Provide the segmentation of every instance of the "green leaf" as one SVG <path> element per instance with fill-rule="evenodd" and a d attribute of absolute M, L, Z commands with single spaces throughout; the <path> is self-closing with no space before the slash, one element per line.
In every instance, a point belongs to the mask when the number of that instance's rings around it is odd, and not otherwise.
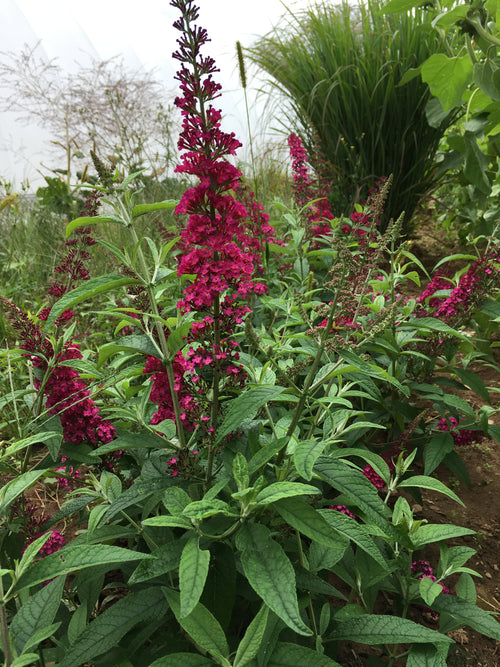
<path fill-rule="evenodd" d="M 281 499 L 301 495 L 306 495 L 319 494 L 320 490 L 316 487 L 298 482 L 275 482 L 266 487 L 257 495 L 256 502 L 263 505 L 273 503 Z"/>
<path fill-rule="evenodd" d="M 325 519 L 323 515 L 306 502 L 298 498 L 288 498 L 277 501 L 274 506 L 283 519 L 291 526 L 304 535 L 314 541 L 336 551 L 340 551 L 344 552 L 347 546 L 347 541 L 344 536 L 339 535 L 338 531 L 334 530 L 329 522 Z"/>
<path fill-rule="evenodd" d="M 399 483 L 397 488 L 418 487 L 437 491 L 447 496 L 464 507 L 465 505 L 456 494 L 443 483 L 440 480 L 425 476 L 418 475 L 399 482 Z"/>
<path fill-rule="evenodd" d="M 413 328 L 435 331 L 462 339 L 463 340 L 469 340 L 465 335 L 457 331 L 441 320 L 429 317 L 424 317 L 416 319 L 409 320 L 406 326 Z"/>
<path fill-rule="evenodd" d="M 324 509 L 319 511 L 325 519 L 339 534 L 355 543 L 358 547 L 364 551 L 380 565 L 385 570 L 387 570 L 387 564 L 374 542 L 372 537 L 362 524 L 358 524 L 356 520 L 340 512 L 333 510 Z"/>
<path fill-rule="evenodd" d="M 240 429 L 243 424 L 247 423 L 253 419 L 261 407 L 286 390 L 284 387 L 259 385 L 244 392 L 235 399 L 230 402 L 228 411 L 218 431 L 215 445 L 219 444 L 225 437 L 234 431 Z"/>
<path fill-rule="evenodd" d="M 366 614 L 362 616 L 350 618 L 348 622 L 340 622 L 334 626 L 334 630 L 329 639 L 355 641 L 371 645 L 403 643 L 453 643 L 452 639 L 447 636 L 406 619 L 385 615 L 378 615 Z"/>
<path fill-rule="evenodd" d="M 425 576 L 420 579 L 419 584 L 419 592 L 422 598 L 427 605 L 431 606 L 439 594 L 443 591 L 442 587 L 431 579 L 430 577 Z"/>
<path fill-rule="evenodd" d="M 246 459 L 241 452 L 237 452 L 233 460 L 232 469 L 233 467 L 233 475 L 239 491 L 248 488 L 250 483 L 249 476 L 248 463 Z"/>
<path fill-rule="evenodd" d="M 425 446 L 424 453 L 424 462 L 425 466 L 424 471 L 426 475 L 430 475 L 444 459 L 448 453 L 452 452 L 454 448 L 454 443 L 452 435 L 448 432 L 441 432 L 435 434 Z"/>
<path fill-rule="evenodd" d="M 64 657 L 57 667 L 77 667 L 108 651 L 115 646 L 130 629 L 142 621 L 163 617 L 168 609 L 160 588 L 153 586 L 130 594 L 120 599 L 98 616 L 79 635 L 75 643 L 65 650 Z"/>
<path fill-rule="evenodd" d="M 425 545 L 430 543 L 462 536 L 475 534 L 476 531 L 448 524 L 426 524 L 421 526 L 410 536 L 413 543 L 415 550 L 422 548 Z"/>
<path fill-rule="evenodd" d="M 454 371 L 463 383 L 484 399 L 486 402 L 491 403 L 491 399 L 486 386 L 480 376 L 473 372 L 467 369 L 456 367 Z"/>
<path fill-rule="evenodd" d="M 422 80 L 429 85 L 432 94 L 439 99 L 444 110 L 448 110 L 462 103 L 462 96 L 472 79 L 473 71 L 473 65 L 468 55 L 453 57 L 449 57 L 442 53 L 438 53 L 430 56 L 423 64 L 421 70 Z"/>
<path fill-rule="evenodd" d="M 56 438 L 59 444 L 62 440 L 62 433 L 52 431 L 48 431 L 24 438 L 14 443 L 5 449 L 0 459 L 3 459 L 22 450 L 34 444 L 45 443 Z M 59 450 L 60 443 L 58 447 Z"/>
<path fill-rule="evenodd" d="M 18 653 L 22 652 L 34 633 L 52 623 L 59 608 L 60 603 L 65 581 L 65 577 L 61 576 L 56 578 L 29 598 L 20 608 L 12 620 L 10 626 L 10 630 L 15 638 L 15 646 Z"/>
<path fill-rule="evenodd" d="M 323 452 L 328 443 L 326 441 L 306 440 L 299 443 L 294 451 L 293 458 L 296 469 L 299 475 L 308 481 L 312 479 L 313 473 L 313 467 L 317 459 Z"/>
<path fill-rule="evenodd" d="M 153 558 L 141 561 L 130 577 L 129 582 L 131 584 L 140 583 L 160 576 L 178 568 L 180 563 L 181 554 L 184 546 L 183 542 L 179 540 L 172 540 L 160 546 L 150 554 Z"/>
<path fill-rule="evenodd" d="M 11 664 L 11 667 L 31 667 L 35 664 L 39 662 L 40 655 L 37 653 L 29 653 L 17 657 Z"/>
<path fill-rule="evenodd" d="M 11 503 L 37 482 L 40 478 L 48 473 L 51 469 L 41 469 L 37 470 L 31 470 L 16 477 L 2 487 L 0 491 L 0 515 L 2 515 Z"/>
<path fill-rule="evenodd" d="M 407 667 L 447 667 L 446 654 L 444 656 L 435 645 L 429 644 L 413 645 L 408 656 Z"/>
<path fill-rule="evenodd" d="M 190 519 L 201 520 L 217 514 L 222 514 L 228 516 L 233 516 L 238 517 L 239 513 L 234 512 L 226 502 L 215 498 L 215 499 L 195 501 L 192 502 L 184 508 L 182 515 Z"/>
<path fill-rule="evenodd" d="M 134 219 L 138 217 L 147 213 L 152 212 L 159 210 L 174 209 L 177 205 L 179 200 L 166 200 L 150 204 L 142 204 L 134 206 L 132 210 L 132 218 Z"/>
<path fill-rule="evenodd" d="M 500 102 L 500 89 L 498 86 L 498 81 L 495 75 L 498 71 L 498 68 L 494 66 L 489 59 L 482 62 L 475 62 L 473 70 L 473 81 L 486 95 L 496 102 Z"/>
<path fill-rule="evenodd" d="M 406 12 L 416 7 L 418 7 L 422 4 L 421 0 L 389 0 L 389 2 L 382 7 L 381 12 L 384 14 L 393 14 L 402 12 Z"/>
<path fill-rule="evenodd" d="M 312 635 L 312 631 L 305 625 L 300 615 L 297 598 L 294 568 L 280 545 L 272 539 L 269 529 L 262 525 L 249 523 L 242 526 L 236 535 L 237 545 L 242 551 L 241 561 L 245 575 L 249 583 L 270 609 L 290 627 L 299 634 L 308 636 Z"/>
<path fill-rule="evenodd" d="M 245 634 L 239 644 L 233 664 L 233 667 L 242 667 L 251 661 L 256 655 L 260 647 L 266 629 L 269 612 L 269 609 L 264 603 L 257 614 L 246 629 Z"/>
<path fill-rule="evenodd" d="M 112 215 L 99 215 L 95 216 L 89 216 L 79 217 L 71 221 L 66 227 L 65 235 L 67 239 L 75 229 L 88 226 L 92 224 L 103 223 L 109 223 L 109 222 L 121 224 L 123 227 L 127 223 L 120 217 Z"/>
<path fill-rule="evenodd" d="M 54 304 L 46 321 L 43 330 L 45 334 L 50 328 L 58 317 L 67 309 L 71 309 L 76 305 L 82 302 L 90 299 L 102 293 L 109 292 L 126 285 L 134 285 L 141 284 L 141 281 L 118 274 L 109 274 L 92 278 L 65 294 Z"/>
<path fill-rule="evenodd" d="M 456 591 L 459 598 L 463 599 L 472 604 L 475 605 L 477 598 L 477 594 L 475 584 L 473 579 L 471 575 L 467 573 L 463 573 L 460 577 L 458 582 Z"/>
<path fill-rule="evenodd" d="M 181 515 L 186 506 L 190 504 L 191 498 L 185 490 L 178 486 L 174 486 L 166 489 L 162 497 L 162 501 L 169 513 L 175 516 Z"/>
<path fill-rule="evenodd" d="M 15 587 L 16 592 L 55 577 L 98 565 L 117 565 L 131 561 L 152 558 L 151 555 L 139 552 L 134 552 L 124 548 L 102 544 L 94 545 L 85 544 L 74 546 L 70 544 L 58 551 L 48 555 L 33 565 L 28 572 L 20 577 Z"/>
<path fill-rule="evenodd" d="M 248 464 L 249 470 L 249 474 L 252 474 L 258 470 L 263 466 L 276 454 L 287 445 L 289 438 L 283 437 L 263 446 L 250 460 Z"/>
<path fill-rule="evenodd" d="M 489 165 L 489 159 L 481 150 L 477 142 L 477 138 L 474 133 L 466 131 L 464 134 L 465 148 L 465 162 L 463 172 L 464 176 L 484 194 L 489 195 L 491 191 L 491 182 L 487 172 Z"/>
<path fill-rule="evenodd" d="M 279 642 L 273 652 L 269 662 L 269 667 L 295 667 L 299 666 L 330 667 L 341 667 L 338 663 L 325 655 L 306 647 L 293 643 Z"/>
<path fill-rule="evenodd" d="M 351 467 L 341 460 L 324 457 L 319 458 L 314 468 L 319 477 L 330 484 L 332 488 L 337 489 L 346 495 L 347 502 L 359 507 L 370 516 L 370 520 L 390 531 L 386 518 L 390 511 L 379 496 L 375 488 L 360 471 Z"/>
<path fill-rule="evenodd" d="M 383 380 L 394 386 L 403 394 L 407 396 L 409 395 L 409 388 L 403 385 L 386 371 L 382 368 L 376 365 L 363 360 L 356 354 L 347 350 L 341 350 L 339 354 L 342 358 L 356 369 L 370 377 L 375 377 Z"/>
<path fill-rule="evenodd" d="M 461 627 L 465 626 L 470 627 L 482 634 L 500 641 L 500 625 L 491 614 L 464 599 L 451 595 L 440 595 L 432 605 L 432 609 L 442 613 L 450 614 L 456 621 L 460 623 Z"/>
<path fill-rule="evenodd" d="M 164 527 L 172 527 L 185 528 L 187 531 L 193 528 L 191 521 L 186 517 L 179 515 L 172 516 L 170 515 L 161 515 L 157 516 L 151 517 L 142 521 L 142 524 L 147 526 Z"/>
<path fill-rule="evenodd" d="M 199 549 L 199 537 L 194 536 L 188 540 L 183 549 L 180 561 L 179 574 L 180 604 L 179 618 L 183 618 L 189 615 L 198 603 L 202 593 L 207 577 L 210 560 L 210 551 Z"/>
<path fill-rule="evenodd" d="M 127 351 L 139 353 L 142 355 L 152 356 L 156 358 L 161 358 L 161 353 L 159 349 L 147 334 L 131 334 L 120 338 L 119 342 L 108 343 L 100 347 L 97 365 L 101 367 L 104 362 L 110 357 L 122 351 Z"/>
<path fill-rule="evenodd" d="M 61 625 L 61 621 L 53 624 L 43 627 L 36 631 L 32 633 L 31 637 L 24 647 L 24 651 L 27 651 L 37 647 L 40 643 L 44 641 L 53 635 L 54 635 Z"/>
<path fill-rule="evenodd" d="M 111 504 L 102 518 L 102 521 L 109 521 L 124 510 L 134 504 L 142 504 L 150 496 L 159 491 L 163 490 L 172 484 L 172 479 L 166 476 L 149 479 L 138 479 L 132 486 L 127 489 Z"/>
<path fill-rule="evenodd" d="M 177 620 L 182 627 L 200 647 L 211 653 L 215 657 L 221 656 L 227 658 L 229 655 L 229 649 L 224 632 L 218 621 L 204 605 L 198 603 L 194 609 L 187 617 L 180 618 L 180 595 L 175 591 L 165 588 L 162 589 L 172 610 Z"/>
<path fill-rule="evenodd" d="M 192 653 L 173 653 L 160 658 L 159 658 L 149 665 L 149 667 L 213 667 L 213 661 L 201 655 Z"/>

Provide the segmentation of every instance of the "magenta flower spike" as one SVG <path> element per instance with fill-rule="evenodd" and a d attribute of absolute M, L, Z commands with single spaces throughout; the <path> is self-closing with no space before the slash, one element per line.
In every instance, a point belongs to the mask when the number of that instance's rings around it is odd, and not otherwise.
<path fill-rule="evenodd" d="M 181 11 L 181 17 L 173 25 L 182 33 L 177 41 L 179 46 L 173 57 L 182 63 L 176 77 L 180 83 L 181 95 L 174 100 L 182 115 L 182 129 L 178 143 L 182 156 L 176 172 L 197 176 L 199 183 L 186 191 L 176 209 L 177 214 L 188 216 L 187 224 L 181 235 L 180 245 L 182 252 L 177 275 L 194 274 L 195 280 L 185 288 L 183 298 L 177 306 L 185 313 L 192 310 L 210 312 L 216 299 L 226 300 L 227 307 L 231 307 L 231 298 L 227 298 L 228 293 L 245 298 L 250 293 L 262 293 L 266 291 L 265 285 L 254 281 L 253 277 L 260 264 L 259 248 L 255 241 L 256 236 L 262 238 L 262 230 L 255 230 L 252 218 L 244 205 L 232 195 L 240 186 L 241 172 L 228 161 L 241 145 L 233 133 L 227 133 L 221 130 L 221 111 L 214 108 L 213 101 L 221 95 L 221 86 L 212 79 L 217 70 L 213 58 L 201 55 L 202 48 L 209 40 L 207 31 L 194 23 L 198 18 L 198 9 L 191 0 L 172 0 L 171 5 Z M 265 217 L 266 234 L 271 234 L 272 230 Z"/>

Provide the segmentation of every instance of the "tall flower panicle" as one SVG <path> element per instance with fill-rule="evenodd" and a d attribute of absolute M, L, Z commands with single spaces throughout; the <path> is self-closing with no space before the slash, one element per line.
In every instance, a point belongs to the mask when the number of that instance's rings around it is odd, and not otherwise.
<path fill-rule="evenodd" d="M 308 208 L 306 214 L 311 237 L 331 234 L 331 228 L 327 221 L 335 219 L 328 202 L 327 193 L 321 181 L 310 177 L 307 153 L 299 136 L 292 132 L 288 138 L 288 143 L 292 165 L 294 189 L 294 197 L 297 204 L 300 208 L 309 203 L 314 202 Z"/>
<path fill-rule="evenodd" d="M 181 17 L 173 25 L 182 33 L 177 41 L 179 48 L 172 56 L 182 63 L 176 77 L 180 84 L 181 94 L 174 103 L 181 111 L 183 125 L 177 147 L 183 152 L 181 162 L 175 171 L 198 177 L 199 183 L 185 192 L 176 209 L 176 213 L 188 216 L 187 224 L 181 235 L 180 245 L 182 252 L 177 275 L 194 274 L 196 279 L 184 290 L 183 298 L 178 305 L 184 313 L 192 310 L 210 312 L 215 301 L 230 291 L 244 297 L 251 293 L 263 293 L 267 288 L 253 277 L 261 258 L 255 247 L 255 230 L 246 207 L 231 194 L 240 187 L 241 172 L 227 160 L 241 145 L 233 133 L 223 132 L 221 128 L 221 112 L 211 104 L 221 95 L 221 85 L 213 81 L 213 74 L 219 71 L 213 58 L 203 56 L 200 51 L 209 40 L 207 31 L 193 24 L 198 18 L 198 9 L 191 0 L 172 0 L 171 5 L 181 11 Z"/>
<path fill-rule="evenodd" d="M 67 342 L 62 351 L 56 351 L 38 323 L 33 322 L 29 316 L 8 299 L 0 296 L 0 304 L 7 312 L 11 323 L 21 341 L 21 347 L 26 350 L 35 368 L 39 369 L 41 377 L 47 373 L 44 383 L 35 378 L 35 388 L 43 391 L 45 399 L 45 408 L 50 415 L 59 415 L 63 431 L 64 441 L 76 444 L 85 443 L 95 444 L 99 442 L 107 443 L 114 439 L 116 433 L 113 426 L 102 418 L 98 406 L 90 397 L 90 391 L 76 369 L 61 363 L 74 359 L 82 359 L 78 343 Z M 76 237 L 67 241 L 66 245 L 69 249 L 62 263 L 54 268 L 57 274 L 66 276 L 65 282 L 53 282 L 48 292 L 52 297 L 59 297 L 75 287 L 75 282 L 89 279 L 89 273 L 83 263 L 90 258 L 86 248 L 96 243 L 89 228 L 83 227 L 76 230 Z M 82 216 L 96 216 L 100 205 L 100 194 L 94 190 L 87 198 Z M 57 328 L 69 321 L 75 316 L 72 311 L 66 310 L 56 319 L 55 324 Z M 38 313 L 38 320 L 46 321 L 50 314 L 52 306 L 48 306 Z"/>

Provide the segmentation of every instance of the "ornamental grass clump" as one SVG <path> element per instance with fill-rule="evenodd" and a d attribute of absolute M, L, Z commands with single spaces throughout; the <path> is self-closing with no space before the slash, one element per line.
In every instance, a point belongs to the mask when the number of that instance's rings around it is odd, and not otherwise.
<path fill-rule="evenodd" d="M 421 198 L 435 186 L 439 179 L 433 160 L 443 134 L 455 117 L 453 112 L 431 126 L 426 117 L 431 96 L 428 86 L 415 76 L 403 84 L 405 76 L 429 57 L 444 48 L 438 35 L 426 24 L 421 9 L 384 17 L 377 1 L 351 6 L 345 2 L 339 7 L 322 1 L 304 10 L 288 14 L 274 30 L 258 40 L 248 52 L 251 60 L 270 77 L 270 88 L 281 96 L 280 115 L 285 117 L 286 128 L 296 127 L 312 160 L 320 150 L 326 159 L 324 175 L 330 184 L 330 203 L 338 215 L 345 215 L 355 203 L 366 198 L 368 191 L 379 178 L 393 176 L 393 183 L 382 222 L 383 229 L 405 210 L 405 227 L 409 226 L 412 214 Z"/>

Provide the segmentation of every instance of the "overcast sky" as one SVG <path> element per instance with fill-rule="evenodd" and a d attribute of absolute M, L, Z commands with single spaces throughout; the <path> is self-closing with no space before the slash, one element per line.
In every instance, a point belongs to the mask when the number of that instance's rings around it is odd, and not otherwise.
<path fill-rule="evenodd" d="M 40 41 L 39 51 L 49 59 L 56 58 L 58 63 L 69 71 L 87 62 L 91 58 L 104 60 L 121 54 L 131 68 L 156 69 L 157 77 L 173 95 L 177 86 L 173 78 L 177 63 L 170 56 L 176 48 L 177 31 L 171 25 L 180 13 L 166 0 L 46 0 L 0 0 L 0 50 L 18 52 L 26 44 L 33 46 Z M 245 113 L 235 56 L 237 39 L 244 47 L 252 45 L 256 38 L 271 30 L 288 10 L 309 6 L 310 0 L 260 0 L 199 0 L 200 14 L 198 23 L 207 29 L 212 42 L 205 47 L 204 53 L 214 57 L 221 72 L 215 77 L 223 86 L 223 96 L 217 101 L 224 114 L 224 130 L 235 131 L 242 143 L 247 144 Z M 0 178 L 11 180 L 36 179 L 37 169 L 44 153 L 41 135 L 36 127 L 25 127 L 13 122 L 13 117 L 4 115 L 0 120 Z M 255 101 L 255 94 L 248 90 L 253 111 L 253 133 L 261 135 L 267 128 L 258 126 L 263 114 L 261 103 Z M 258 86 L 259 81 L 249 79 L 249 89 Z"/>

